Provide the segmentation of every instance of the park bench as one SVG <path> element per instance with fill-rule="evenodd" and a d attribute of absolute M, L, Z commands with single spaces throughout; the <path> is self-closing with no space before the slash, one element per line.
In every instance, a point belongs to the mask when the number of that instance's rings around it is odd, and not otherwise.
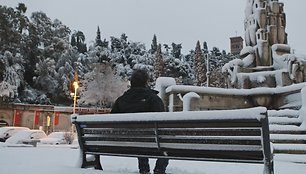
<path fill-rule="evenodd" d="M 273 174 L 273 157 L 270 144 L 268 118 L 266 108 L 261 107 L 247 109 L 229 110 L 204 111 L 170 112 L 110 114 L 77 115 L 76 113 L 71 116 L 72 122 L 76 127 L 82 158 L 81 168 L 95 167 L 93 168 L 103 170 L 100 161 L 100 155 L 114 156 L 137 157 L 166 158 L 180 160 L 192 160 L 243 163 L 259 163 L 264 164 L 263 171 L 264 174 Z"/>

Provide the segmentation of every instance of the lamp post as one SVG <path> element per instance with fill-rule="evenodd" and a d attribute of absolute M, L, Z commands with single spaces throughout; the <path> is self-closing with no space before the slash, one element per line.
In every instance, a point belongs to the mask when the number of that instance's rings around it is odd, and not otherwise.
<path fill-rule="evenodd" d="M 74 105 L 73 112 L 75 115 L 76 107 L 77 93 L 77 91 L 78 87 L 79 89 L 78 81 L 74 81 L 73 83 L 74 89 Z"/>
<path fill-rule="evenodd" d="M 74 101 L 73 114 L 75 114 L 76 110 L 76 105 L 77 95 L 77 91 L 79 87 L 78 75 L 76 71 L 75 73 L 74 80 L 72 84 L 72 85 L 74 92 L 70 94 L 72 95 L 70 96 L 73 96 Z"/>
<path fill-rule="evenodd" d="M 207 87 L 211 86 L 210 85 L 210 76 L 209 63 L 209 55 L 207 52 L 206 54 L 205 57 L 206 55 L 207 65 L 207 70 L 206 74 L 207 78 Z"/>

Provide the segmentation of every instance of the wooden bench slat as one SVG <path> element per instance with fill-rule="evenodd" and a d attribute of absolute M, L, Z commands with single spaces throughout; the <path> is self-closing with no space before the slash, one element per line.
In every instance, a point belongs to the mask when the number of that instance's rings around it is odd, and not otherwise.
<path fill-rule="evenodd" d="M 87 140 L 86 145 L 93 145 L 102 147 L 106 146 L 127 147 L 139 147 L 144 148 L 142 147 L 151 148 L 155 148 L 157 149 L 158 147 L 156 143 L 154 142 L 155 143 L 145 142 L 126 142 L 122 141 L 118 142 L 112 141 L 88 141 Z"/>
<path fill-rule="evenodd" d="M 214 150 L 235 151 L 256 151 L 261 152 L 262 150 L 260 145 L 241 145 L 221 144 L 191 144 L 185 143 L 187 144 L 173 143 L 161 143 L 159 148 L 168 149 L 180 149 L 201 150 L 199 149 L 206 150 Z M 144 142 L 128 142 L 122 141 L 118 142 L 112 141 L 88 141 L 87 140 L 86 145 L 94 145 L 102 147 L 106 146 L 123 147 L 141 147 L 158 148 L 157 144 L 156 143 Z"/>
<path fill-rule="evenodd" d="M 223 140 L 244 140 L 257 141 L 261 141 L 261 137 L 259 136 L 192 136 L 178 135 L 180 136 L 159 135 L 159 136 L 161 140 L 170 139 L 187 139 L 196 140 L 196 139 L 200 140 L 205 139 L 210 140 L 214 140 L 218 139 Z"/>
<path fill-rule="evenodd" d="M 185 129 L 179 128 L 174 128 L 170 129 L 164 128 L 158 128 L 158 131 L 159 135 L 189 135 L 213 136 L 244 136 L 242 135 L 249 136 L 261 136 L 261 130 L 258 128 L 218 128 L 220 129 L 214 128 L 216 129 L 208 128 L 196 128 L 198 129 L 190 128 Z"/>
<path fill-rule="evenodd" d="M 170 157 L 180 156 L 181 157 L 187 158 L 206 159 L 217 159 L 225 161 L 230 160 L 241 161 L 239 162 L 245 161 L 252 162 L 252 163 L 256 161 L 256 163 L 264 163 L 263 157 L 263 153 L 258 153 L 258 151 L 229 151 L 211 150 L 207 150 L 209 151 L 203 150 L 181 150 L 173 149 L 173 151 L 168 151 L 167 154 Z"/>
<path fill-rule="evenodd" d="M 122 135 L 137 135 L 147 135 L 154 134 L 155 129 L 151 128 L 152 129 L 128 129 L 120 128 L 122 129 L 106 128 L 85 128 L 82 133 L 85 134 L 105 134 Z"/>
<path fill-rule="evenodd" d="M 247 145 L 261 145 L 261 140 L 247 140 L 237 139 L 235 140 L 227 138 L 228 139 L 219 139 L 197 138 L 194 139 L 190 138 L 184 138 L 168 139 L 162 138 L 161 140 L 160 138 L 160 143 L 179 143 L 186 144 L 190 143 L 199 144 L 230 144 Z"/>
<path fill-rule="evenodd" d="M 230 128 L 224 129 L 226 128 L 218 129 L 204 129 L 206 128 L 198 129 L 193 129 L 189 128 L 185 129 L 174 128 L 170 129 L 162 128 L 157 128 L 159 136 L 160 135 L 180 135 L 201 136 L 261 136 L 261 130 L 257 128 L 248 129 L 244 128 Z M 117 135 L 137 136 L 142 135 L 154 135 L 154 131 L 156 130 L 152 128 L 150 129 L 142 129 L 120 128 L 114 129 L 104 128 L 87 128 L 83 130 L 83 134 L 98 135 L 110 135 L 108 134 Z"/>
<path fill-rule="evenodd" d="M 87 152 L 86 154 L 104 154 L 110 156 L 128 156 L 141 157 L 139 156 L 161 157 L 162 155 L 160 151 L 156 148 L 152 148 L 146 147 L 148 148 L 140 147 L 118 147 L 120 146 L 113 148 L 115 147 L 109 146 L 102 146 L 104 147 L 93 145 L 88 145 L 86 146 Z"/>
<path fill-rule="evenodd" d="M 137 129 L 146 128 L 156 128 L 156 125 L 158 125 L 158 128 L 195 128 L 193 127 L 202 128 L 230 128 L 237 127 L 241 128 L 246 127 L 261 127 L 261 123 L 254 119 L 246 120 L 248 119 L 239 120 L 235 120 L 229 119 L 227 120 L 209 120 L 204 122 L 201 120 L 193 120 L 173 121 L 169 121 L 165 122 L 163 121 L 155 122 L 151 121 L 151 122 L 138 121 L 118 122 L 114 123 L 104 122 L 84 122 L 80 124 L 80 127 L 87 128 L 139 128 Z"/>
<path fill-rule="evenodd" d="M 173 136 L 165 135 L 160 135 L 158 136 L 160 140 L 172 140 L 170 139 L 177 140 L 189 140 L 187 139 L 194 140 L 222 140 L 229 140 L 254 141 L 261 141 L 261 138 L 257 136 L 195 136 L 177 135 L 178 136 L 172 135 Z M 156 136 L 155 135 L 143 136 L 134 136 L 118 135 L 114 135 L 108 134 L 110 135 L 84 135 L 83 138 L 85 140 L 94 140 L 111 139 L 115 139 L 113 140 L 119 139 L 117 140 L 124 139 L 139 139 L 139 140 L 143 139 L 147 139 L 156 138 Z"/>
<path fill-rule="evenodd" d="M 169 157 L 173 158 L 178 157 L 201 159 L 217 158 L 225 160 L 231 159 L 249 161 L 256 161 L 256 163 L 264 163 L 262 151 L 260 149 L 256 150 L 245 149 L 244 151 L 239 150 L 235 149 L 221 150 L 214 148 L 210 148 L 207 150 L 202 150 L 204 149 L 199 150 L 195 148 L 183 148 L 179 149 L 169 148 L 162 148 L 161 151 L 153 147 L 137 146 L 139 147 L 131 146 L 132 147 L 126 146 L 117 146 L 107 145 L 103 144 L 103 146 L 97 145 L 88 145 L 85 147 L 92 152 L 91 154 L 97 153 L 101 153 L 109 155 L 118 155 L 129 154 L 129 155 L 133 154 L 137 154 L 136 157 L 140 155 L 148 155 L 158 157 Z"/>
<path fill-rule="evenodd" d="M 189 144 L 171 143 L 160 143 L 161 148 L 172 149 L 188 149 L 201 150 L 199 149 L 208 150 L 214 150 L 233 151 L 251 151 L 258 152 L 262 153 L 262 149 L 261 146 L 257 145 L 243 145 L 219 144 Z"/>
<path fill-rule="evenodd" d="M 156 139 L 155 138 L 157 137 L 119 137 L 115 136 L 117 137 L 89 137 L 82 139 L 86 142 L 91 141 L 107 141 L 111 142 L 109 141 L 118 142 L 122 141 L 131 142 L 152 142 L 156 143 Z"/>
<path fill-rule="evenodd" d="M 179 137 L 175 136 L 176 137 L 168 137 L 160 136 L 159 138 L 159 142 L 162 143 L 182 143 L 187 144 L 185 143 L 204 144 L 236 144 L 245 145 L 243 144 L 250 145 L 261 145 L 261 139 L 257 137 L 182 137 L 184 136 Z M 90 141 L 110 141 L 119 142 L 123 141 L 130 142 L 156 142 L 156 137 L 152 136 L 146 137 L 136 137 L 116 136 L 108 136 L 103 135 L 99 136 L 89 137 L 84 137 L 84 139 L 83 139 L 85 142 Z"/>

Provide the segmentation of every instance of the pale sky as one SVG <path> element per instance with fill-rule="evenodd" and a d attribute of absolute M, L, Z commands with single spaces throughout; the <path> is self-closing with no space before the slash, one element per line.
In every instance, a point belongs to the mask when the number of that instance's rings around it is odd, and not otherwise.
<path fill-rule="evenodd" d="M 102 39 L 110 40 L 110 36 L 120 37 L 121 33 L 126 33 L 129 40 L 136 42 L 142 42 L 146 44 L 146 48 L 149 49 L 154 34 L 156 34 L 158 43 L 171 45 L 172 41 L 177 44 L 182 43 L 183 53 L 187 53 L 189 50 L 194 49 L 198 40 L 202 43 L 206 40 L 210 49 L 215 46 L 222 50 L 230 51 L 229 38 L 235 36 L 242 36 L 244 39 L 244 12 L 247 0 L 0 0 L 0 4 L 15 7 L 21 2 L 25 3 L 28 8 L 28 15 L 34 11 L 43 11 L 53 20 L 57 18 L 70 28 L 72 31 L 77 30 L 84 32 L 88 44 L 92 43 L 96 36 L 97 26 L 99 26 L 102 34 Z M 285 3 L 285 11 L 287 18 L 287 25 L 286 29 L 289 44 L 296 53 L 306 54 L 306 19 L 306 0 L 278 0 Z"/>

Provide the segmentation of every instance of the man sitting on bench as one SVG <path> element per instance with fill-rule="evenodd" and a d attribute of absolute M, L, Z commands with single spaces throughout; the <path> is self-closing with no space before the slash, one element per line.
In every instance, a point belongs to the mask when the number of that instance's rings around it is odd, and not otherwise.
<path fill-rule="evenodd" d="M 116 100 L 114 105 L 113 105 L 111 113 L 127 113 L 148 112 L 164 112 L 164 105 L 162 101 L 157 94 L 158 92 L 148 88 L 148 83 L 149 77 L 147 72 L 144 70 L 135 70 L 132 75 L 131 80 L 131 86 L 129 90 L 128 90 L 121 96 Z M 149 159 L 146 157 L 138 157 L 138 166 L 140 174 L 149 174 L 150 172 Z M 156 162 L 154 170 L 154 174 L 165 174 L 166 168 L 168 164 L 168 159 L 159 158 Z"/>

